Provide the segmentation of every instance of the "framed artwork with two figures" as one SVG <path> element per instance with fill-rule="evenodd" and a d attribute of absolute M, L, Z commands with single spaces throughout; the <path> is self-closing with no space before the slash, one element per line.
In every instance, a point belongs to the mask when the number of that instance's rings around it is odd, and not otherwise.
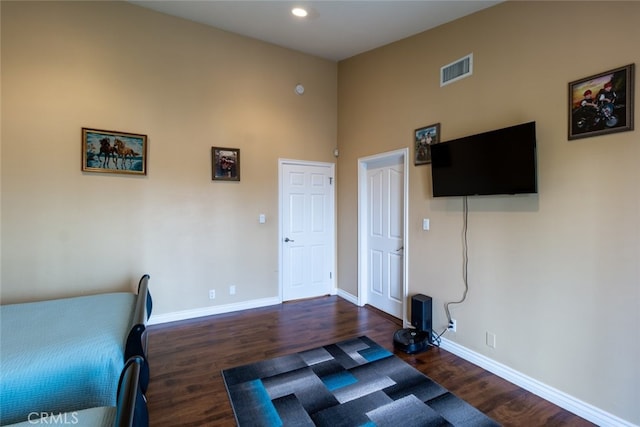
<path fill-rule="evenodd" d="M 414 165 L 431 164 L 431 146 L 440 142 L 440 123 L 434 124 L 419 128 L 414 130 Z"/>
<path fill-rule="evenodd" d="M 240 181 L 240 149 L 236 148 L 212 147 L 211 151 L 212 159 L 212 180 L 217 181 Z"/>
<path fill-rule="evenodd" d="M 569 83 L 568 92 L 568 139 L 570 140 L 618 132 L 633 130 L 634 104 L 634 63 L 620 68 L 610 70 L 574 81 Z"/>

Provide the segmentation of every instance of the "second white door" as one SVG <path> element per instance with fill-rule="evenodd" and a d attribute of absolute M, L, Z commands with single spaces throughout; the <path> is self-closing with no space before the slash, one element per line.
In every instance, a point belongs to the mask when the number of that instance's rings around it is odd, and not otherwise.
<path fill-rule="evenodd" d="M 366 227 L 367 303 L 398 318 L 403 318 L 404 280 L 404 163 L 400 161 L 391 164 L 383 164 L 379 166 L 371 165 L 367 168 L 366 215 Z"/>

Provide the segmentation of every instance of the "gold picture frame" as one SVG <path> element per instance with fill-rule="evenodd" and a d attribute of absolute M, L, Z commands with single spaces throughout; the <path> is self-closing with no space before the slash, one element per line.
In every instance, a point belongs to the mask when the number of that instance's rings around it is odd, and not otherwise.
<path fill-rule="evenodd" d="M 89 172 L 120 174 L 147 175 L 147 135 L 126 132 L 102 130 L 89 128 L 82 128 L 82 171 Z"/>

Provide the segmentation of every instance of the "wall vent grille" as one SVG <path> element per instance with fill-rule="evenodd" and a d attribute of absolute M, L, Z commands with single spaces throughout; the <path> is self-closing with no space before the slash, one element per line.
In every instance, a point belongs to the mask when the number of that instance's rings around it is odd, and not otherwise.
<path fill-rule="evenodd" d="M 440 85 L 441 87 L 467 77 L 473 74 L 473 53 L 442 67 L 440 74 Z"/>

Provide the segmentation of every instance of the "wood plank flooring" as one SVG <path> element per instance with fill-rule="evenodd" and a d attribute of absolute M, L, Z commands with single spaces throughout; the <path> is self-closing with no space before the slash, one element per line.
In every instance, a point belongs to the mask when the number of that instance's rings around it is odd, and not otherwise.
<path fill-rule="evenodd" d="M 151 426 L 235 426 L 235 420 L 221 374 L 223 369 L 300 351 L 358 336 L 366 335 L 388 349 L 393 351 L 393 333 L 400 328 L 399 321 L 374 309 L 358 307 L 338 297 L 333 296 L 281 304 L 269 307 L 213 316 L 149 327 L 149 360 L 151 367 L 150 385 L 147 395 Z M 505 426 L 591 426 L 594 425 L 442 349 L 432 348 L 422 354 L 410 355 L 395 351 L 398 356 L 457 395 Z"/>

